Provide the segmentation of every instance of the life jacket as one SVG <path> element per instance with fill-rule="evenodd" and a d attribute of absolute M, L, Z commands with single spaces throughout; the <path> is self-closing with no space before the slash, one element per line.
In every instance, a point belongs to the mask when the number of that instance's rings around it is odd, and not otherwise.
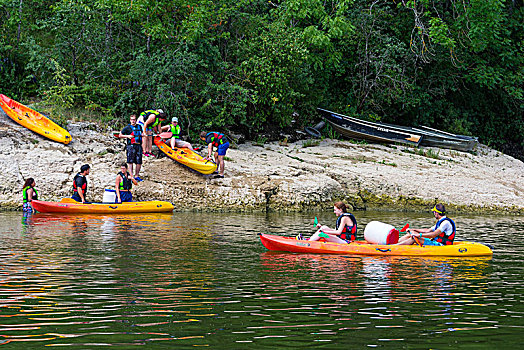
<path fill-rule="evenodd" d="M 130 190 L 132 187 L 132 181 L 125 175 L 121 172 L 120 172 L 117 174 L 121 176 L 121 180 L 119 186 L 119 190 Z"/>
<path fill-rule="evenodd" d="M 455 236 L 456 230 L 456 226 L 453 220 L 449 218 L 445 217 L 436 222 L 435 229 L 435 230 L 439 228 L 440 224 L 446 220 L 450 222 L 452 226 L 452 234 L 448 236 L 444 233 L 446 232 L 441 232 L 437 237 L 433 238 L 433 240 L 440 243 L 444 245 L 453 245 L 453 243 Z"/>
<path fill-rule="evenodd" d="M 154 114 L 155 116 L 155 122 L 151 125 L 147 126 L 150 127 L 152 127 L 151 128 L 156 126 L 160 123 L 160 119 L 158 118 L 159 112 L 155 110 L 147 110 L 139 114 L 141 115 L 139 116 L 143 117 L 144 123 L 146 122 L 150 115 Z"/>
<path fill-rule="evenodd" d="M 180 125 L 173 126 L 173 124 L 169 124 L 171 133 L 173 134 L 172 138 L 178 139 L 180 138 L 180 134 L 181 130 Z"/>
<path fill-rule="evenodd" d="M 79 173 L 74 177 L 73 182 L 73 194 L 78 193 L 77 183 L 76 182 L 77 178 L 81 177 L 82 179 L 82 184 L 80 187 L 82 190 L 84 196 L 86 195 L 87 189 L 87 180 L 84 175 L 82 175 Z"/>
<path fill-rule="evenodd" d="M 344 213 L 338 217 L 336 223 L 336 229 L 338 230 L 339 227 L 344 216 L 348 216 L 352 221 L 354 224 L 354 226 L 347 226 L 347 225 L 344 227 L 342 232 L 339 237 L 344 240 L 348 241 L 349 242 L 356 240 L 357 228 L 357 223 L 356 219 L 353 214 L 349 213 Z"/>
<path fill-rule="evenodd" d="M 23 203 L 28 203 L 29 201 L 28 195 L 27 194 L 27 190 L 31 188 L 32 188 L 34 192 L 32 197 L 31 200 L 37 200 L 38 198 L 38 194 L 36 189 L 31 186 L 27 186 L 22 190 L 23 198 Z"/>
<path fill-rule="evenodd" d="M 227 139 L 224 134 L 217 132 L 208 132 L 206 136 L 206 141 L 211 135 L 211 142 L 213 146 L 213 147 L 217 147 L 227 142 L 228 142 Z"/>
<path fill-rule="evenodd" d="M 134 126 L 130 124 L 129 126 L 130 126 L 132 130 L 132 134 L 134 137 L 130 140 L 131 144 L 141 144 L 142 140 L 142 128 L 141 126 L 137 124 Z"/>

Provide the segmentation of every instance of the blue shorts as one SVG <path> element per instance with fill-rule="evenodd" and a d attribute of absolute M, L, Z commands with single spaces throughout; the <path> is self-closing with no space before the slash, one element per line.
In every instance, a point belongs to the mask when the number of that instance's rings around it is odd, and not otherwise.
<path fill-rule="evenodd" d="M 230 147 L 229 142 L 226 142 L 226 143 L 219 145 L 217 149 L 217 152 L 219 156 L 225 156 L 228 148 Z"/>
<path fill-rule="evenodd" d="M 121 202 L 131 202 L 132 200 L 132 196 L 131 192 L 127 191 L 120 191 L 120 194 Z M 118 198 L 115 198 L 115 203 L 118 203 Z"/>
<path fill-rule="evenodd" d="M 424 246 L 443 246 L 443 244 L 428 238 L 424 238 Z"/>

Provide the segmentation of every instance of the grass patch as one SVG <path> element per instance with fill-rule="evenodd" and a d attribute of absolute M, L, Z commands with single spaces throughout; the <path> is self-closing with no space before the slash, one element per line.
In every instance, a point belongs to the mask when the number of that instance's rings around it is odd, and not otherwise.
<path fill-rule="evenodd" d="M 393 162 L 389 163 L 391 162 L 387 162 L 384 160 L 380 161 L 382 162 L 377 162 L 378 164 L 389 165 L 387 166 L 397 167 L 397 164 Z"/>
<path fill-rule="evenodd" d="M 268 139 L 267 137 L 259 136 L 258 136 L 255 141 L 255 146 L 263 147 L 265 143 L 266 143 Z"/>
<path fill-rule="evenodd" d="M 403 149 L 402 152 L 412 154 L 434 159 L 441 159 L 439 155 L 440 151 L 436 152 L 434 150 L 430 149 L 426 150 L 422 149 Z"/>
<path fill-rule="evenodd" d="M 302 148 L 312 147 L 317 146 L 321 143 L 320 142 L 319 140 L 309 139 L 303 142 L 305 143 L 302 144 Z"/>
<path fill-rule="evenodd" d="M 224 155 L 224 160 L 227 161 L 233 162 L 233 159 L 229 157 L 225 156 Z"/>

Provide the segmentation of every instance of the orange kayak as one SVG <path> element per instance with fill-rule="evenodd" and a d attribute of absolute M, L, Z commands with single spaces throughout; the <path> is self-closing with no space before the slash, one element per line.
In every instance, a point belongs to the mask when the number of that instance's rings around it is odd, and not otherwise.
<path fill-rule="evenodd" d="M 58 125 L 42 114 L 0 93 L 0 106 L 5 113 L 15 122 L 43 136 L 55 141 L 67 144 L 71 141 L 71 136 L 69 132 Z"/>
<path fill-rule="evenodd" d="M 162 138 L 155 136 L 154 141 L 155 145 L 165 154 L 170 158 L 186 166 L 203 174 L 210 174 L 214 172 L 217 168 L 215 163 L 204 158 L 195 152 L 187 148 L 178 148 L 172 149 L 164 142 Z"/>
<path fill-rule="evenodd" d="M 493 254 L 492 250 L 487 246 L 476 242 L 456 242 L 452 245 L 440 246 L 397 245 L 380 245 L 367 243 L 366 241 L 357 241 L 350 244 L 344 244 L 316 241 L 299 240 L 289 237 L 285 237 L 266 234 L 259 234 L 263 245 L 269 250 L 299 253 L 336 254 L 373 256 L 435 256 L 458 257 L 489 256 Z"/>
<path fill-rule="evenodd" d="M 85 203 L 77 202 L 70 198 L 65 198 L 58 202 L 51 202 L 35 200 L 32 201 L 32 205 L 35 210 L 42 213 L 58 213 L 81 214 L 116 214 L 139 213 L 150 213 L 171 212 L 175 209 L 171 203 L 164 201 L 125 202 L 116 204 L 112 203 Z"/>

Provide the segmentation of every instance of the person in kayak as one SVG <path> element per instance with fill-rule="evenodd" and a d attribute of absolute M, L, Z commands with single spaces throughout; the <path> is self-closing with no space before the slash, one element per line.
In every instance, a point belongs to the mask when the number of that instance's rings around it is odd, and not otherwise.
<path fill-rule="evenodd" d="M 347 212 L 346 204 L 340 201 L 335 203 L 333 209 L 334 213 L 337 217 L 336 225 L 335 229 L 323 225 L 317 224 L 318 229 L 309 239 L 309 241 L 317 241 L 322 238 L 329 242 L 339 243 L 343 244 L 350 243 L 356 239 L 357 229 L 357 221 L 353 214 Z M 302 239 L 300 234 L 296 239 Z"/>
<path fill-rule="evenodd" d="M 36 184 L 35 180 L 33 178 L 30 178 L 26 179 L 22 190 L 23 202 L 23 212 L 29 213 L 33 213 L 34 209 L 32 207 L 32 203 L 31 205 L 32 200 L 37 200 L 38 198 L 38 194 L 36 188 L 35 189 Z"/>
<path fill-rule="evenodd" d="M 152 140 L 153 132 L 160 133 L 160 129 L 162 121 L 166 120 L 166 115 L 161 108 L 156 110 L 147 110 L 141 113 L 140 114 L 137 122 L 142 128 L 142 135 L 143 139 L 142 143 L 144 155 L 147 157 L 151 156 L 155 156 L 151 154 L 152 148 Z"/>
<path fill-rule="evenodd" d="M 132 197 L 131 190 L 133 184 L 137 185 L 137 182 L 128 171 L 128 167 L 126 163 L 121 163 L 121 171 L 117 175 L 115 184 L 115 188 L 116 196 L 115 203 L 130 202 L 132 201 Z"/>
<path fill-rule="evenodd" d="M 76 174 L 73 180 L 73 194 L 71 198 L 78 202 L 86 203 L 87 181 L 86 177 L 90 172 L 90 166 L 87 164 L 83 164 L 80 169 L 80 172 Z"/>
<path fill-rule="evenodd" d="M 192 145 L 188 142 L 181 140 L 180 137 L 181 129 L 179 124 L 178 123 L 178 119 L 177 117 L 173 117 L 170 124 L 162 127 L 161 130 L 164 132 L 170 132 L 172 133 L 172 137 L 170 139 L 170 143 L 172 150 L 176 147 L 181 148 L 187 148 L 193 150 L 193 149 Z"/>
<path fill-rule="evenodd" d="M 229 147 L 229 142 L 227 138 L 224 134 L 217 132 L 208 132 L 202 131 L 200 134 L 200 138 L 208 144 L 208 154 L 206 158 L 207 159 L 211 160 L 211 155 L 213 152 L 213 147 L 217 147 L 217 151 L 214 154 L 214 158 L 215 162 L 219 167 L 219 173 L 214 178 L 224 178 L 224 169 L 225 167 L 224 158 Z"/>
<path fill-rule="evenodd" d="M 130 116 L 130 124 L 122 129 L 119 135 L 120 138 L 126 138 L 127 140 L 126 151 L 127 163 L 129 171 L 134 176 L 135 180 L 139 181 L 143 181 L 139 176 L 141 168 L 142 162 L 142 154 L 143 150 L 142 145 L 142 127 L 137 124 L 137 118 L 134 114 Z M 135 166 L 134 168 L 133 163 Z"/>
<path fill-rule="evenodd" d="M 407 229 L 408 233 L 399 239 L 398 245 L 410 245 L 415 243 L 426 246 L 435 246 L 452 245 L 455 237 L 456 227 L 454 221 L 447 217 L 444 205 L 439 203 L 433 207 L 432 212 L 437 221 L 435 225 L 430 228 L 422 229 Z"/>

